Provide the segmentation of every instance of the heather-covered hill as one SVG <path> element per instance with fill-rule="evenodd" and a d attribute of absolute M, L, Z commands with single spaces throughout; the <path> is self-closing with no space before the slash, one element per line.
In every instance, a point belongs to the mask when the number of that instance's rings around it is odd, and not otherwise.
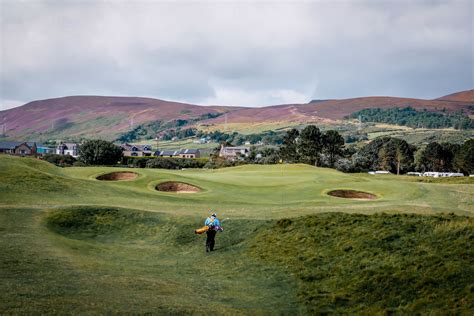
<path fill-rule="evenodd" d="M 0 112 L 0 123 L 5 124 L 5 132 L 8 137 L 14 139 L 41 139 L 45 137 L 62 138 L 98 137 L 113 139 L 119 134 L 128 131 L 131 127 L 147 122 L 198 119 L 209 114 L 214 115 L 229 111 L 229 108 L 208 107 L 148 98 L 132 97 L 84 96 L 71 96 L 61 98 L 33 101 L 20 107 Z"/>
<path fill-rule="evenodd" d="M 437 100 L 448 101 L 452 101 L 469 102 L 474 103 L 474 88 L 473 90 L 469 90 L 451 94 L 437 99 Z"/>
<path fill-rule="evenodd" d="M 133 97 L 75 96 L 35 101 L 16 108 L 0 112 L 0 131 L 5 139 L 16 140 L 73 139 L 97 137 L 113 140 L 141 124 L 160 123 L 162 129 L 165 123 L 172 123 L 164 126 L 196 126 L 207 127 L 211 126 L 215 129 L 222 129 L 226 122 L 231 130 L 240 131 L 246 128 L 259 125 L 267 129 L 283 128 L 310 123 L 317 124 L 337 124 L 352 113 L 365 109 L 376 108 L 411 107 L 418 110 L 454 112 L 463 111 L 467 114 L 473 115 L 474 103 L 472 96 L 474 90 L 457 93 L 434 100 L 429 100 L 389 97 L 366 97 L 336 100 L 314 100 L 307 104 L 289 104 L 269 106 L 258 108 L 219 106 L 201 106 L 149 98 Z"/>

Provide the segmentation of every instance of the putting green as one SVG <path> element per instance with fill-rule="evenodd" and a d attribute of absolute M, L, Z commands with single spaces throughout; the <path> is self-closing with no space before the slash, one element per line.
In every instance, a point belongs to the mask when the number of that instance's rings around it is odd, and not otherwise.
<path fill-rule="evenodd" d="M 301 164 L 293 165 L 251 165 L 215 170 L 192 169 L 186 170 L 132 169 L 138 174 L 137 178 L 125 181 L 100 181 L 95 178 L 101 175 L 114 172 L 132 171 L 124 168 L 90 167 L 59 168 L 40 160 L 2 156 L 0 160 L 0 173 L 2 180 L 0 184 L 0 207 L 13 207 L 44 208 L 61 206 L 86 205 L 124 207 L 143 210 L 204 217 L 210 209 L 217 211 L 222 216 L 266 219 L 306 215 L 319 212 L 336 211 L 356 213 L 392 212 L 430 213 L 449 212 L 472 216 L 474 209 L 474 188 L 472 179 L 465 179 L 465 184 L 419 182 L 418 178 L 391 175 L 385 176 L 376 176 L 365 174 L 345 174 L 331 169 L 317 168 Z M 157 191 L 156 186 L 169 180 L 194 185 L 202 190 L 198 194 L 175 194 Z M 354 190 L 374 194 L 378 198 L 373 200 L 337 198 L 326 194 L 334 190 Z"/>

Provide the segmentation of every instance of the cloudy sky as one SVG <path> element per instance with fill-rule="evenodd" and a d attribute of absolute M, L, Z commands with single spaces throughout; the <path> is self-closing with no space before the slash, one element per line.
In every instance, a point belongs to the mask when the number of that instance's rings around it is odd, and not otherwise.
<path fill-rule="evenodd" d="M 38 1 L 0 0 L 1 46 L 0 110 L 20 105 L 33 100 L 72 95 L 100 95 L 145 96 L 201 104 L 260 106 L 274 104 L 307 102 L 312 99 L 344 98 L 360 96 L 379 95 L 432 98 L 458 91 L 472 89 L 474 72 L 473 1 L 303 1 L 281 2 L 259 1 L 191 1 Z"/>

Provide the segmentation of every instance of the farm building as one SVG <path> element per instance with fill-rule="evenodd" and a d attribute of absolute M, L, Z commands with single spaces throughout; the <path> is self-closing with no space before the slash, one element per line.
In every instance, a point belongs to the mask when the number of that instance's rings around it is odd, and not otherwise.
<path fill-rule="evenodd" d="M 218 156 L 231 160 L 241 159 L 242 157 L 246 157 L 249 155 L 250 149 L 249 147 L 239 146 L 241 147 L 226 147 L 222 145 Z"/>
<path fill-rule="evenodd" d="M 61 142 L 57 147 L 56 150 L 56 154 L 61 155 L 69 155 L 76 158 L 77 156 L 78 158 L 78 147 L 79 145 L 75 143 L 65 143 Z"/>
<path fill-rule="evenodd" d="M 139 157 L 152 156 L 152 146 L 150 145 L 133 145 L 126 143 L 120 145 L 121 148 L 123 152 L 124 156 Z"/>

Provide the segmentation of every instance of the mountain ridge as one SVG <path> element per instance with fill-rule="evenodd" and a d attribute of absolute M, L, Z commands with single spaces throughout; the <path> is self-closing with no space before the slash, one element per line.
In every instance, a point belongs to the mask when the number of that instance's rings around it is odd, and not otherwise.
<path fill-rule="evenodd" d="M 88 138 L 95 137 L 113 140 L 120 134 L 128 131 L 139 125 L 158 121 L 163 122 L 180 121 L 183 125 L 196 126 L 203 125 L 208 126 L 226 124 L 252 124 L 277 122 L 290 125 L 311 123 L 322 124 L 332 124 L 357 111 L 368 108 L 412 107 L 418 110 L 439 111 L 463 111 L 470 115 L 474 114 L 474 89 L 451 94 L 432 100 L 378 96 L 362 97 L 346 99 L 315 100 L 305 104 L 288 104 L 272 105 L 258 108 L 211 105 L 204 106 L 144 97 L 86 96 L 71 96 L 33 101 L 16 108 L 0 111 L 0 132 L 4 139 L 35 139 Z"/>

